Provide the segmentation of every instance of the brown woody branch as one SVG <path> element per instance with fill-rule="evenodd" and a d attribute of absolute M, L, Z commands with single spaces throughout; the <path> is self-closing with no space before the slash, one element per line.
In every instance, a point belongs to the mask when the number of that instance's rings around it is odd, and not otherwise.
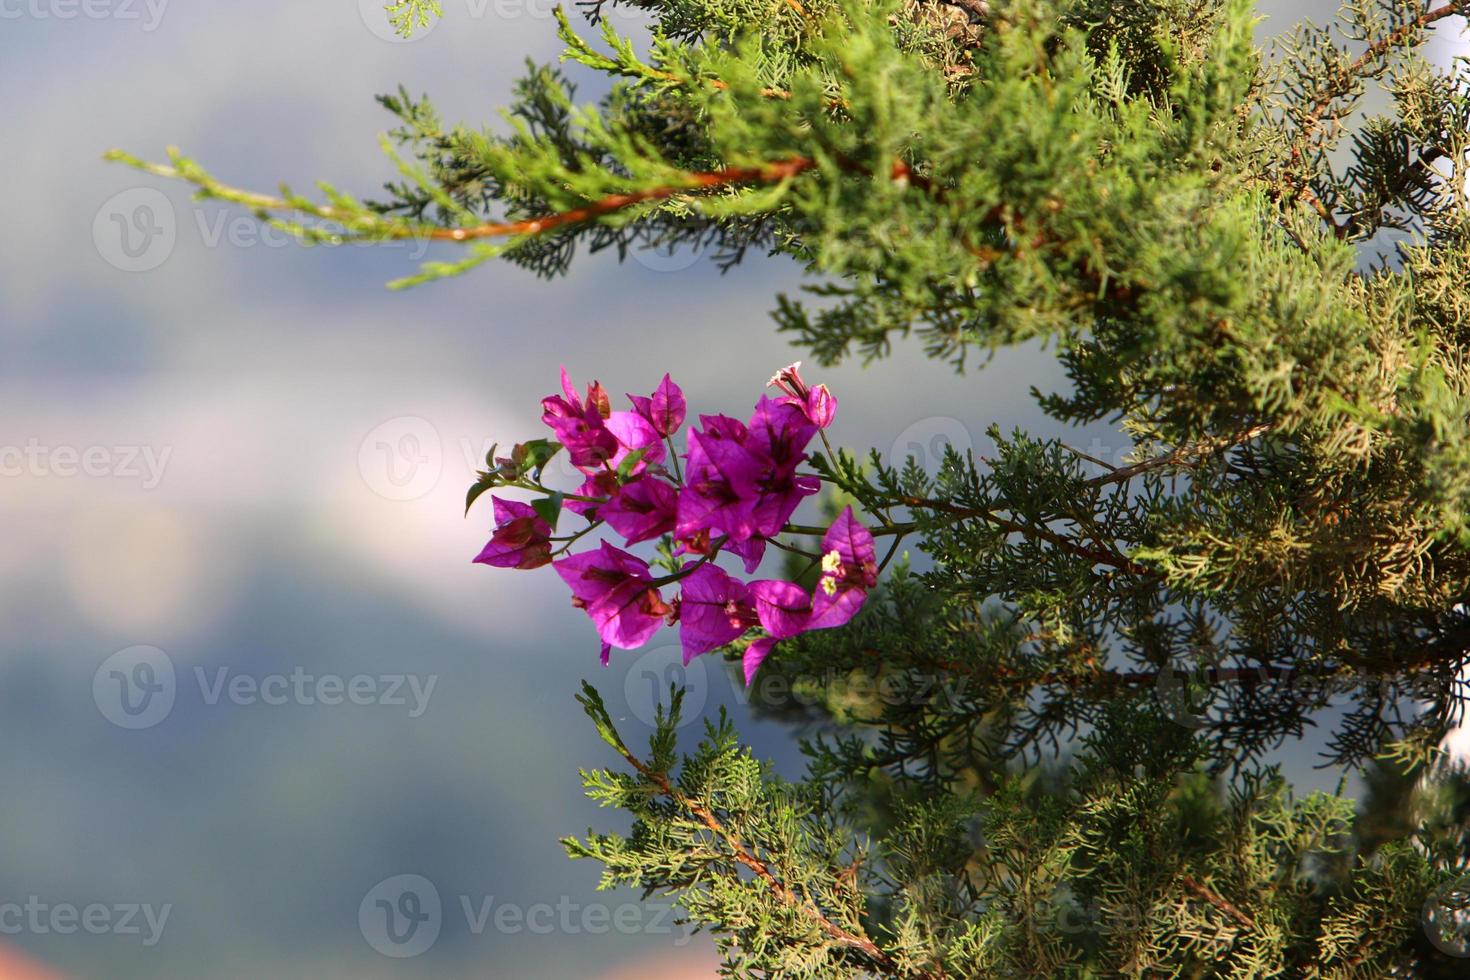
<path fill-rule="evenodd" d="M 690 173 L 680 183 L 662 186 L 628 194 L 610 195 L 582 207 L 537 218 L 505 223 L 489 223 L 466 229 L 436 229 L 428 234 L 428 238 L 461 241 L 484 238 L 539 234 L 567 226 L 579 224 L 647 202 L 662 200 L 693 191 L 708 190 L 730 186 L 780 183 L 816 166 L 815 161 L 805 157 L 792 157 L 785 160 L 754 167 L 725 169 L 719 171 Z"/>
<path fill-rule="evenodd" d="M 1413 646 L 1398 641 L 1388 645 L 1396 653 L 1404 652 L 1408 655 L 1385 659 L 1375 664 L 1370 656 L 1361 656 L 1334 666 L 1311 666 L 1289 667 L 1264 663 L 1251 667 L 1205 667 L 1186 672 L 1191 678 L 1212 686 L 1230 684 L 1247 690 L 1271 684 L 1324 683 L 1355 675 L 1362 679 L 1391 677 L 1401 673 L 1414 674 L 1462 664 L 1470 654 L 1470 628 L 1448 630 L 1435 640 Z M 1174 668 L 1124 671 L 1091 666 L 1088 672 L 1046 671 L 1035 673 L 1001 663 L 968 663 L 952 659 L 927 661 L 928 668 L 979 678 L 985 681 L 1025 690 L 1040 687 L 1062 687 L 1077 691 L 1103 693 L 1134 692 L 1159 685 L 1164 677 L 1180 672 Z M 1089 666 L 1096 660 L 1096 652 L 1085 642 L 1070 649 L 1087 655 Z M 1022 642 L 1031 642 L 1042 637 L 1032 636 Z"/>
<path fill-rule="evenodd" d="M 1033 674 L 1001 664 L 966 664 L 958 660 L 930 661 L 930 667 L 955 673 L 977 676 L 1018 688 L 1063 687 L 1074 690 L 1100 692 L 1134 691 L 1156 686 L 1169 671 L 1119 671 L 1094 667 L 1090 673 L 1051 671 Z M 1339 672 L 1325 668 L 1293 668 L 1262 665 L 1255 668 L 1232 668 L 1212 667 L 1199 670 L 1193 676 L 1208 684 L 1237 684 L 1244 688 L 1258 687 L 1272 681 L 1289 683 L 1304 679 L 1323 681 L 1330 679 Z"/>

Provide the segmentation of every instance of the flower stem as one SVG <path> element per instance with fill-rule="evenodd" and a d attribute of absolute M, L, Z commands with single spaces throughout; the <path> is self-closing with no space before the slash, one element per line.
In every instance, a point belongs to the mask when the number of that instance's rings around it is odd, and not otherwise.
<path fill-rule="evenodd" d="M 571 535 L 564 538 L 554 536 L 551 540 L 564 541 L 565 543 L 553 553 L 552 558 L 566 553 L 574 543 L 594 529 L 600 526 L 603 522 L 597 521 L 590 524 L 585 528 Z"/>
<path fill-rule="evenodd" d="M 716 557 L 723 546 L 728 540 L 728 534 L 711 543 L 710 552 L 702 556 L 698 561 L 691 565 L 665 576 L 655 579 L 650 583 L 652 587 L 661 587 L 680 580 L 691 574 L 700 567 L 710 562 Z"/>

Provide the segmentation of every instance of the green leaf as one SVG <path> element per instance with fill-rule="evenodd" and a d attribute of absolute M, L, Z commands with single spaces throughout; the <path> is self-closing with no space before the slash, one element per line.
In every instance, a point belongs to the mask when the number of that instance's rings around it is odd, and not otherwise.
<path fill-rule="evenodd" d="M 632 452 L 622 461 L 617 470 L 617 475 L 620 481 L 625 481 L 631 476 L 633 471 L 643 459 L 652 447 L 645 447 Z"/>
<path fill-rule="evenodd" d="M 467 514 L 477 499 L 487 491 L 501 484 L 501 479 L 498 473 L 494 471 L 483 471 L 477 474 L 477 481 L 470 487 L 466 497 L 465 512 Z"/>
<path fill-rule="evenodd" d="M 532 501 L 531 505 L 538 515 L 555 529 L 562 507 L 564 497 L 563 493 L 558 492 L 545 497 Z"/>
<path fill-rule="evenodd" d="M 562 448 L 561 444 L 549 439 L 538 439 L 516 445 L 512 458 L 516 465 L 518 474 L 531 473 L 537 476 L 544 467 Z"/>

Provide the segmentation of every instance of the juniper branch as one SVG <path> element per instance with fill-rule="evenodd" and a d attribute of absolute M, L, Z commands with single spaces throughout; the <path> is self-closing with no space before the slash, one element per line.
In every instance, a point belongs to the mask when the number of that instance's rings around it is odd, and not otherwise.
<path fill-rule="evenodd" d="M 1361 54 L 1329 81 L 1301 117 L 1297 132 L 1289 148 L 1290 163 L 1297 173 L 1289 182 L 1290 191 L 1309 203 L 1329 225 L 1338 237 L 1346 237 L 1353 231 L 1348 223 L 1339 223 L 1333 214 L 1311 189 L 1309 179 L 1300 175 L 1300 168 L 1321 128 L 1322 123 L 1334 102 L 1351 92 L 1361 79 L 1376 70 L 1382 60 L 1395 49 L 1412 40 L 1421 32 L 1441 20 L 1463 13 L 1463 0 L 1451 0 L 1400 25 L 1383 37 L 1371 42 Z"/>
<path fill-rule="evenodd" d="M 814 159 L 798 157 L 750 167 L 727 168 L 716 172 L 692 172 L 671 183 L 623 194 L 608 195 L 581 207 L 534 218 L 450 228 L 390 220 L 364 211 L 318 204 L 296 197 L 279 197 L 250 192 L 218 182 L 195 165 L 171 166 L 148 163 L 115 149 L 107 154 L 107 159 L 123 163 L 150 174 L 195 183 L 201 196 L 220 199 L 263 213 L 291 212 L 323 220 L 343 223 L 345 232 L 372 240 L 413 239 L 461 242 L 483 239 L 539 235 L 588 222 L 640 205 L 698 192 L 743 185 L 778 184 L 792 179 L 815 166 Z M 179 161 L 176 150 L 169 154 Z"/>
<path fill-rule="evenodd" d="M 945 973 L 939 969 L 906 970 L 867 936 L 847 929 L 828 918 L 809 896 L 799 895 L 786 885 L 764 860 L 750 850 L 742 840 L 724 824 L 713 810 L 683 793 L 664 771 L 642 760 L 624 743 L 604 711 L 600 716 L 594 712 L 601 707 L 601 700 L 584 681 L 584 694 L 578 698 L 592 714 L 605 739 L 636 772 L 655 786 L 661 794 L 683 811 L 689 813 L 729 848 L 733 859 L 752 872 L 782 904 L 797 910 L 816 924 L 834 943 L 861 956 L 874 968 L 888 976 L 925 980 L 945 980 Z"/>

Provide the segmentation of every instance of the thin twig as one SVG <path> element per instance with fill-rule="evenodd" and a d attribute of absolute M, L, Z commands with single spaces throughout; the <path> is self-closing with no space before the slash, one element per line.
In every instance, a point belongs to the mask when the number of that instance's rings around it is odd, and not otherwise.
<path fill-rule="evenodd" d="M 1142 577 L 1155 578 L 1158 574 L 1118 553 L 1090 547 L 1044 528 L 1012 521 L 984 508 L 968 508 L 947 502 L 916 497 L 900 497 L 895 502 L 907 507 L 934 510 L 960 517 L 976 518 L 984 520 L 1001 530 L 1043 540 L 1068 553 Z"/>
<path fill-rule="evenodd" d="M 1210 440 L 1178 447 L 1165 453 L 1125 467 L 1117 468 L 1106 474 L 1086 481 L 1087 485 L 1093 487 L 1125 482 L 1140 474 L 1164 467 L 1197 463 L 1202 459 L 1229 448 L 1248 442 L 1269 431 L 1273 427 L 1269 422 L 1250 427 L 1234 437 Z"/>
<path fill-rule="evenodd" d="M 1256 925 L 1255 920 L 1214 891 L 1201 883 L 1191 875 L 1185 874 L 1182 878 L 1182 882 L 1187 890 L 1198 898 L 1202 899 L 1226 914 L 1247 929 L 1255 929 Z"/>

